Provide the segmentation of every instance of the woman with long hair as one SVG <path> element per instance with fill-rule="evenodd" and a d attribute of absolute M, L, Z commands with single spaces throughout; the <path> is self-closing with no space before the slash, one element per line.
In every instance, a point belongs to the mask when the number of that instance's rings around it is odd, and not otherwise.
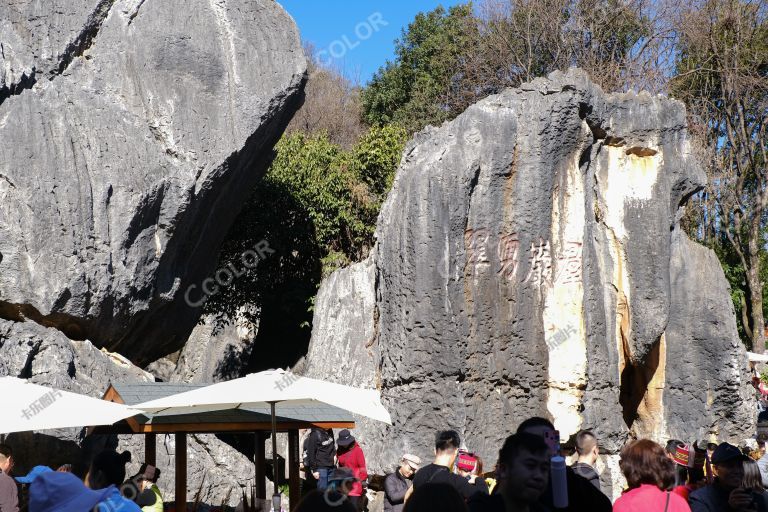
<path fill-rule="evenodd" d="M 752 500 L 757 510 L 768 510 L 768 493 L 762 483 L 762 479 L 759 467 L 756 461 L 751 458 L 743 461 L 743 480 L 742 487 L 752 493 Z"/>
<path fill-rule="evenodd" d="M 688 504 L 682 497 L 669 491 L 675 482 L 674 462 L 666 456 L 664 448 L 658 444 L 648 439 L 641 439 L 630 443 L 621 450 L 619 466 L 627 481 L 628 488 L 615 503 L 613 508 L 613 512 L 691 512 Z"/>

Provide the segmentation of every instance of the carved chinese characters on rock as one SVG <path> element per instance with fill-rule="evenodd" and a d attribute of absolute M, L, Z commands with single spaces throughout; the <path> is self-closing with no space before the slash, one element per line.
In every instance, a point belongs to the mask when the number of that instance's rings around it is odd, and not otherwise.
<path fill-rule="evenodd" d="M 555 282 L 559 284 L 567 284 L 580 282 L 582 278 L 582 246 L 581 242 L 566 242 L 564 248 L 562 256 L 558 260 L 558 268 L 557 277 Z"/>
<path fill-rule="evenodd" d="M 488 258 L 487 249 L 490 233 L 488 229 L 482 228 L 475 230 L 469 229 L 465 232 L 464 239 L 467 258 L 467 264 L 469 268 L 473 273 L 478 267 L 491 265 Z"/>
<path fill-rule="evenodd" d="M 500 238 L 498 246 L 498 256 L 501 267 L 498 273 L 505 279 L 511 281 L 516 277 L 518 264 L 518 256 L 520 244 L 516 233 L 505 235 Z"/>
<path fill-rule="evenodd" d="M 523 282 L 524 283 L 532 282 L 536 287 L 540 286 L 542 282 L 551 283 L 552 261 L 550 247 L 548 241 L 544 242 L 541 238 L 538 244 L 531 242 L 530 250 L 528 256 L 529 270 Z"/>
<path fill-rule="evenodd" d="M 567 284 L 580 282 L 582 278 L 582 243 L 577 241 L 566 241 L 554 263 L 550 241 L 540 238 L 525 248 L 516 232 L 500 235 L 496 247 L 496 254 L 499 264 L 497 272 L 501 279 L 511 282 L 519 279 L 524 284 L 530 284 L 535 287 L 542 285 Z M 489 231 L 487 228 L 467 229 L 464 238 L 468 270 L 474 274 L 480 267 L 492 265 L 489 256 L 489 246 L 493 248 Z M 519 266 L 524 257 L 527 263 L 527 271 L 524 275 L 520 273 Z"/>

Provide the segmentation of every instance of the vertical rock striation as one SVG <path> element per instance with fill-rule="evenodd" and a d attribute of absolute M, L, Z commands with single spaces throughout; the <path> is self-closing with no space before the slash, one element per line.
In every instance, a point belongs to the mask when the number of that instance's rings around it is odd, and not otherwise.
<path fill-rule="evenodd" d="M 241 206 L 268 163 L 273 145 L 301 99 L 306 65 L 297 30 L 291 18 L 276 2 L 264 0 L 82 0 L 53 2 L 11 2 L 0 6 L 0 209 L 0 318 L 16 321 L 29 320 L 58 329 L 71 339 L 89 339 L 142 365 L 183 347 L 199 316 L 202 281 L 214 272 L 220 243 Z"/>
<path fill-rule="evenodd" d="M 0 375 L 12 375 L 99 397 L 111 381 L 152 381 L 153 376 L 137 368 L 182 348 L 199 319 L 203 280 L 214 274 L 220 245 L 230 225 L 270 161 L 273 146 L 302 99 L 306 63 L 296 25 L 279 4 L 270 0 L 24 0 L 0 3 L 0 329 Z M 212 436 L 193 436 L 190 446 L 190 496 L 207 474 L 201 496 L 211 504 L 237 504 L 240 495 L 233 482 L 253 479 L 253 467 L 244 456 Z M 69 462 L 81 455 L 81 430 L 14 435 L 11 440 L 27 462 L 50 464 Z M 219 369 L 215 362 L 196 356 L 193 343 L 177 373 L 180 379 L 202 378 Z M 135 446 L 135 460 L 141 460 L 140 443 L 123 440 L 124 446 Z M 236 342 L 233 351 L 248 350 L 247 343 Z M 164 465 L 171 461 L 168 451 L 159 458 Z M 203 345 L 210 334 L 200 333 L 197 339 Z M 166 498 L 173 497 L 172 487 L 164 489 Z M 163 466 L 165 480 L 174 474 Z"/>
<path fill-rule="evenodd" d="M 714 254 L 686 239 L 677 221 L 687 199 L 706 182 L 689 145 L 683 104 L 643 93 L 605 94 L 579 70 L 553 74 L 480 101 L 451 122 L 419 132 L 406 148 L 393 187 L 378 219 L 376 250 L 368 263 L 376 269 L 364 275 L 358 266 L 338 271 L 320 290 L 306 372 L 342 382 L 379 387 L 394 419 L 393 428 L 364 422 L 359 434 L 376 470 L 390 467 L 404 451 L 430 457 L 435 429 L 456 428 L 470 449 L 478 452 L 491 464 L 503 439 L 527 416 L 551 416 L 565 440 L 583 427 L 595 430 L 605 450 L 615 453 L 630 436 L 742 439 L 752 432 L 754 420 L 746 392 L 746 356 L 738 338 L 727 282 Z M 341 331 L 325 328 L 328 317 L 338 326 L 375 326 L 374 340 L 361 328 Z M 334 370 L 341 364 L 375 373 L 362 378 Z M 342 299 L 364 289 L 359 300 Z"/>

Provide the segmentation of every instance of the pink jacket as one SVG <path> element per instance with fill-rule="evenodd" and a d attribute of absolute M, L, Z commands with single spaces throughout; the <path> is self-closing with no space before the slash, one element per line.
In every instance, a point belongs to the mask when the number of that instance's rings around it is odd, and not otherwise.
<path fill-rule="evenodd" d="M 640 487 L 632 489 L 626 492 L 615 501 L 613 508 L 613 512 L 664 512 L 668 493 L 669 497 L 667 512 L 691 512 L 688 504 L 685 499 L 675 493 L 662 491 L 654 485 L 642 484 Z"/>

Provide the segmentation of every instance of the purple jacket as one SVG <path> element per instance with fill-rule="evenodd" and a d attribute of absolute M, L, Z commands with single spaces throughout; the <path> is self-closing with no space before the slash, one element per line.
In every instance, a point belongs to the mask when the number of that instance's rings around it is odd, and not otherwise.
<path fill-rule="evenodd" d="M 18 489 L 15 480 L 11 477 L 7 475 L 2 471 L 0 471 L 0 512 L 18 512 L 19 509 L 18 504 Z"/>

